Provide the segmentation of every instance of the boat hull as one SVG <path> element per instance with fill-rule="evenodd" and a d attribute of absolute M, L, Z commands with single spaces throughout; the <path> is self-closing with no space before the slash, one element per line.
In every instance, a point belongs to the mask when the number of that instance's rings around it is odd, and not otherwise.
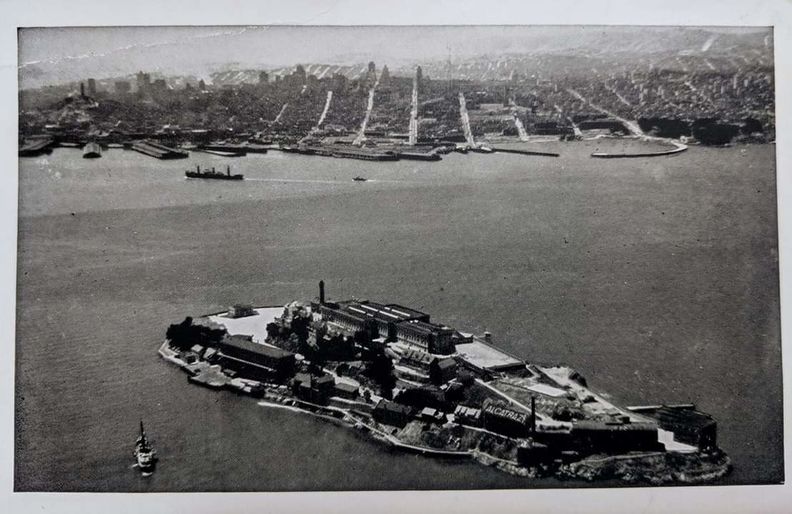
<path fill-rule="evenodd" d="M 223 180 L 240 181 L 244 179 L 244 175 L 207 174 L 203 173 L 188 172 L 185 174 L 186 178 L 199 179 L 219 180 Z"/>

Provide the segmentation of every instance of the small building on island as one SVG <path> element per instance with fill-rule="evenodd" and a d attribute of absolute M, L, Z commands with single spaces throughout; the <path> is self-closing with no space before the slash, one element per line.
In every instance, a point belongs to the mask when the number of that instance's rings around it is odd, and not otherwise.
<path fill-rule="evenodd" d="M 524 437 L 528 435 L 530 427 L 528 414 L 511 408 L 506 404 L 502 402 L 486 399 L 483 405 L 482 412 L 482 417 L 483 425 L 487 430 L 511 437 Z"/>
<path fill-rule="evenodd" d="M 463 405 L 457 405 L 454 412 L 454 418 L 457 423 L 475 427 L 480 427 L 482 424 L 481 413 L 480 409 Z"/>
<path fill-rule="evenodd" d="M 413 410 L 411 407 L 382 399 L 375 407 L 372 414 L 373 419 L 377 422 L 401 428 L 407 424 L 413 416 Z"/>
<path fill-rule="evenodd" d="M 602 453 L 611 454 L 619 454 L 634 451 L 661 451 L 665 448 L 658 440 L 657 424 L 650 422 L 612 422 L 589 420 L 582 420 L 574 423 L 571 432 L 571 438 L 573 443 L 582 454 Z"/>
<path fill-rule="evenodd" d="M 333 376 L 329 374 L 325 374 L 318 376 L 306 373 L 298 373 L 294 379 L 294 391 L 296 396 L 301 400 L 312 403 L 325 404 L 334 393 L 335 389 L 335 381 Z"/>
<path fill-rule="evenodd" d="M 458 366 L 457 361 L 451 357 L 445 358 L 435 358 L 431 363 L 429 367 L 429 374 L 431 382 L 435 384 L 442 384 L 450 381 L 457 377 Z"/>
<path fill-rule="evenodd" d="M 246 304 L 235 304 L 228 309 L 227 317 L 235 319 L 243 317 L 252 316 L 256 314 L 255 310 L 253 309 L 252 305 Z"/>
<path fill-rule="evenodd" d="M 657 405 L 637 407 L 630 407 L 629 410 L 654 419 L 661 429 L 673 432 L 676 441 L 703 449 L 715 447 L 717 442 L 717 423 L 711 416 L 696 410 L 694 405 L 689 404 L 681 405 Z"/>
<path fill-rule="evenodd" d="M 343 382 L 337 382 L 334 387 L 334 396 L 350 400 L 354 400 L 358 398 L 359 394 L 359 387 L 355 385 L 349 383 Z"/>

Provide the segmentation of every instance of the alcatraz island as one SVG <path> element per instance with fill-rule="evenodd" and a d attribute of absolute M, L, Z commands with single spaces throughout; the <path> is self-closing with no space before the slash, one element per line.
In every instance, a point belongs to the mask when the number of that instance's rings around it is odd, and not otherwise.
<path fill-rule="evenodd" d="M 730 458 L 716 446 L 716 421 L 690 404 L 619 407 L 588 387 L 585 379 L 570 367 L 535 365 L 496 347 L 488 331 L 479 337 L 430 320 L 430 315 L 408 307 L 359 299 L 327 301 L 323 282 L 319 282 L 319 297 L 310 302 L 294 301 L 282 307 L 232 306 L 229 311 L 187 319 L 170 327 L 158 354 L 187 372 L 190 383 L 256 397 L 260 406 L 306 413 L 371 436 L 382 443 L 408 452 L 448 459 L 469 459 L 526 478 L 553 476 L 563 479 L 618 479 L 632 484 L 710 483 L 731 471 Z"/>

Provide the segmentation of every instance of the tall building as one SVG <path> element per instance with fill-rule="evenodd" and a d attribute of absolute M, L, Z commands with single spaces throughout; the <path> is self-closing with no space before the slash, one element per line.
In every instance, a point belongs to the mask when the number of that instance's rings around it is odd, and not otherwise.
<path fill-rule="evenodd" d="M 151 84 L 150 79 L 150 74 L 139 71 L 136 75 L 137 88 L 138 92 L 148 92 Z"/>
<path fill-rule="evenodd" d="M 94 78 L 89 78 L 88 81 L 88 91 L 90 96 L 95 96 L 97 91 L 96 86 L 96 82 Z"/>
<path fill-rule="evenodd" d="M 159 93 L 163 92 L 167 90 L 167 84 L 165 79 L 158 79 L 154 81 L 154 82 L 151 86 L 153 90 Z"/>
<path fill-rule="evenodd" d="M 131 86 L 130 82 L 126 81 L 116 81 L 114 85 L 115 90 L 116 94 L 128 94 L 131 90 Z"/>
<path fill-rule="evenodd" d="M 332 78 L 332 89 L 337 92 L 344 91 L 347 87 L 347 78 L 344 74 L 340 73 L 335 73 Z"/>
<path fill-rule="evenodd" d="M 199 90 L 204 91 L 207 89 L 206 86 L 205 81 L 202 79 L 200 79 L 198 85 Z"/>
<path fill-rule="evenodd" d="M 380 81 L 379 83 L 381 88 L 386 88 L 390 86 L 390 76 L 389 71 L 387 65 L 383 66 L 382 71 L 380 77 Z"/>
<path fill-rule="evenodd" d="M 376 82 L 376 67 L 374 62 L 370 61 L 368 64 L 368 67 L 366 75 L 366 81 L 369 87 L 373 87 Z"/>
<path fill-rule="evenodd" d="M 306 84 L 306 71 L 302 65 L 297 65 L 295 70 L 292 75 L 297 84 L 302 85 Z"/>
<path fill-rule="evenodd" d="M 258 79 L 258 83 L 260 84 L 264 84 L 268 83 L 269 79 L 268 74 L 266 71 L 260 71 L 259 74 Z"/>
<path fill-rule="evenodd" d="M 423 79 L 421 66 L 417 66 L 416 71 L 416 76 L 417 88 L 420 94 L 422 91 L 422 79 Z"/>

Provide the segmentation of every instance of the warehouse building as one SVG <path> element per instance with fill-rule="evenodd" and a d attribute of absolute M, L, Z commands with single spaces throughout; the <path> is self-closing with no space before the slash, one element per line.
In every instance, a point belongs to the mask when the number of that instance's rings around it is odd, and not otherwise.
<path fill-rule="evenodd" d="M 288 378 L 294 374 L 295 362 L 295 355 L 290 352 L 264 344 L 254 343 L 251 336 L 239 335 L 226 335 L 220 342 L 218 346 L 218 359 L 223 367 L 234 370 L 244 375 L 262 379 L 272 378 L 281 379 Z"/>
<path fill-rule="evenodd" d="M 661 429 L 673 432 L 676 441 L 704 449 L 715 447 L 717 442 L 717 423 L 711 416 L 696 410 L 694 405 L 690 404 L 682 405 L 658 405 L 638 407 L 630 407 L 629 410 L 653 418 Z"/>

